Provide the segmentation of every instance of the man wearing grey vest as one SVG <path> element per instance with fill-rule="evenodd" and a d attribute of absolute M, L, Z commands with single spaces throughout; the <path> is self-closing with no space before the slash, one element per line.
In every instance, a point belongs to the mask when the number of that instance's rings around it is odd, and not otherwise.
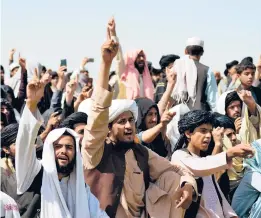
<path fill-rule="evenodd" d="M 198 38 L 194 37 L 187 40 L 185 52 L 185 56 L 175 62 L 174 69 L 177 74 L 177 82 L 173 92 L 174 99 L 178 102 L 186 102 L 190 110 L 199 110 L 214 111 L 216 106 L 216 102 L 218 97 L 218 93 L 217 86 L 214 75 L 210 68 L 200 63 L 200 59 L 204 52 L 204 41 Z"/>

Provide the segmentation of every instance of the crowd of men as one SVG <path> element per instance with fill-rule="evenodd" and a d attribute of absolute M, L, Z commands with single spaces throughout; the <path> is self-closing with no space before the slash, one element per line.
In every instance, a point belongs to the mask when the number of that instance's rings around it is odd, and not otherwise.
<path fill-rule="evenodd" d="M 261 57 L 255 66 L 251 57 L 247 57 L 240 61 L 235 60 L 227 63 L 225 73 L 215 72 L 200 61 L 204 52 L 204 41 L 196 37 L 189 38 L 184 47 L 186 52 L 182 57 L 172 54 L 162 56 L 159 62 L 161 69 L 155 69 L 142 49 L 127 53 L 124 59 L 121 42 L 116 32 L 116 24 L 113 18 L 107 24 L 107 39 L 101 48 L 101 64 L 96 84 L 95 85 L 85 65 L 94 60 L 84 58 L 79 69 L 67 73 L 67 68 L 63 63 L 57 71 L 50 70 L 39 63 L 30 63 L 24 57 L 14 60 L 15 49 L 10 50 L 9 62 L 10 78 L 6 79 L 5 68 L 1 66 L 1 217 L 48 218 L 52 217 L 81 218 L 97 217 L 188 218 L 229 218 L 244 217 L 261 218 Z M 116 63 L 114 71 L 110 68 L 114 60 Z"/>

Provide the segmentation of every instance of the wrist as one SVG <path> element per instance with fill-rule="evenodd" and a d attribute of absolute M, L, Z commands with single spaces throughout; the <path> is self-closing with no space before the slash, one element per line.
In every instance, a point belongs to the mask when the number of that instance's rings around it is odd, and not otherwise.
<path fill-rule="evenodd" d="M 234 156 L 234 152 L 230 149 L 229 150 L 228 149 L 226 153 L 227 161 L 228 162 L 230 162 Z"/>
<path fill-rule="evenodd" d="M 33 100 L 29 99 L 27 99 L 26 102 L 27 107 L 33 112 L 37 109 L 37 107 L 38 101 Z"/>
<path fill-rule="evenodd" d="M 216 143 L 215 141 L 215 146 L 218 147 L 222 148 L 223 146 L 223 142 L 221 141 L 217 141 Z"/>

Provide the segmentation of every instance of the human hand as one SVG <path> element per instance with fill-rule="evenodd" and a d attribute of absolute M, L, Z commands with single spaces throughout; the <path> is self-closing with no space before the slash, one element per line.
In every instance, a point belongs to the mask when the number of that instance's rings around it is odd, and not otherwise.
<path fill-rule="evenodd" d="M 110 33 L 110 36 L 116 36 L 116 24 L 114 18 L 112 17 L 109 21 L 107 27 Z"/>
<path fill-rule="evenodd" d="M 34 102 L 37 104 L 40 101 L 44 94 L 44 89 L 46 84 L 42 81 L 39 81 L 39 79 L 34 79 L 28 83 L 27 88 L 27 101 Z"/>
<path fill-rule="evenodd" d="M 13 60 L 13 56 L 16 51 L 16 49 L 14 48 L 10 50 L 9 55 L 11 59 L 12 60 Z"/>
<path fill-rule="evenodd" d="M 176 202 L 177 205 L 176 208 L 180 208 L 180 207 L 184 209 L 188 209 L 192 202 L 193 190 L 193 188 L 191 184 L 186 183 L 183 187 L 178 189 L 175 194 L 177 199 Z"/>
<path fill-rule="evenodd" d="M 238 134 L 241 128 L 242 122 L 242 121 L 241 117 L 238 117 L 234 122 L 234 123 L 236 130 L 237 135 Z"/>
<path fill-rule="evenodd" d="M 247 106 L 251 105 L 256 104 L 256 103 L 251 93 L 251 91 L 243 90 L 237 92 L 239 97 L 240 97 L 240 98 Z"/>
<path fill-rule="evenodd" d="M 21 66 L 22 70 L 22 72 L 25 72 L 26 70 L 26 59 L 19 57 L 19 65 Z"/>
<path fill-rule="evenodd" d="M 232 160 L 232 158 L 236 157 L 249 158 L 253 156 L 254 156 L 255 151 L 254 150 L 250 145 L 246 144 L 239 144 L 233 147 L 228 149 L 227 152 L 227 156 L 228 160 Z"/>
<path fill-rule="evenodd" d="M 57 114 L 60 112 L 55 112 L 53 113 L 52 113 L 47 123 L 46 128 L 46 129 L 51 130 L 59 126 L 61 119 L 61 117 Z"/>
<path fill-rule="evenodd" d="M 113 59 L 116 55 L 118 51 L 119 44 L 118 43 L 113 41 L 114 40 L 107 40 L 102 46 L 101 50 L 102 56 L 102 60 L 103 58 L 104 63 L 109 64 L 111 64 Z"/>
<path fill-rule="evenodd" d="M 175 85 L 176 81 L 177 74 L 176 73 L 173 68 L 171 69 L 167 67 L 165 69 L 167 81 L 168 81 L 168 84 Z"/>
<path fill-rule="evenodd" d="M 215 143 L 215 146 L 219 145 L 220 146 L 222 145 L 222 141 L 224 136 L 224 130 L 223 126 L 222 128 L 220 127 L 216 127 L 218 128 L 214 128 L 212 132 L 213 139 Z"/>
<path fill-rule="evenodd" d="M 170 107 L 170 103 L 168 103 L 165 110 L 162 115 L 161 118 L 161 120 L 160 121 L 163 127 L 166 127 L 167 125 L 173 118 L 176 114 L 176 112 L 171 112 L 169 111 Z"/>

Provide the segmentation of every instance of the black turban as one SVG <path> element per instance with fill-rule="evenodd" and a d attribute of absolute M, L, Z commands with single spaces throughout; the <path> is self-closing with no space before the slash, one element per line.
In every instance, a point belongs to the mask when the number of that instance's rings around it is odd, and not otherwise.
<path fill-rule="evenodd" d="M 168 55 L 162 56 L 159 62 L 159 66 L 160 65 L 162 70 L 163 70 L 171 63 L 175 62 L 175 60 L 181 58 L 177 55 L 176 55 L 170 54 L 172 55 Z"/>
<path fill-rule="evenodd" d="M 246 65 L 253 64 L 253 58 L 251 57 L 245 57 L 240 63 L 240 65 Z"/>
<path fill-rule="evenodd" d="M 4 146 L 8 147 L 12 144 L 15 143 L 17 136 L 19 124 L 17 123 L 13 123 L 15 124 L 10 124 L 3 128 L 1 132 L 1 140 L 2 146 Z"/>
<path fill-rule="evenodd" d="M 229 129 L 227 128 L 235 130 L 235 126 L 233 121 L 228 116 L 224 115 L 221 115 L 215 118 L 215 123 L 214 125 L 215 129 L 217 127 L 222 127 L 226 129 Z"/>
<path fill-rule="evenodd" d="M 187 113 L 179 120 L 178 125 L 178 129 L 181 135 L 175 147 L 175 150 L 181 149 L 187 142 L 186 136 L 185 135 L 185 131 L 190 130 L 188 131 L 192 132 L 195 130 L 194 129 L 203 124 L 212 124 L 214 119 L 214 115 L 210 112 L 202 110 L 195 110 Z"/>
<path fill-rule="evenodd" d="M 86 113 L 80 112 L 76 112 L 74 113 L 69 116 L 61 123 L 59 127 L 61 128 L 65 127 L 67 128 L 74 129 L 74 125 L 80 123 L 88 124 L 87 123 L 87 119 L 88 117 Z"/>
<path fill-rule="evenodd" d="M 236 91 L 235 91 L 228 93 L 225 100 L 225 112 L 228 106 L 229 107 L 230 104 L 234 101 L 240 101 L 241 105 L 242 108 L 242 101 L 238 95 Z"/>
<path fill-rule="evenodd" d="M 228 70 L 232 68 L 232 67 L 237 65 L 240 63 L 238 61 L 234 60 L 226 64 L 226 70 L 224 71 L 224 75 L 227 76 L 228 74 Z"/>

